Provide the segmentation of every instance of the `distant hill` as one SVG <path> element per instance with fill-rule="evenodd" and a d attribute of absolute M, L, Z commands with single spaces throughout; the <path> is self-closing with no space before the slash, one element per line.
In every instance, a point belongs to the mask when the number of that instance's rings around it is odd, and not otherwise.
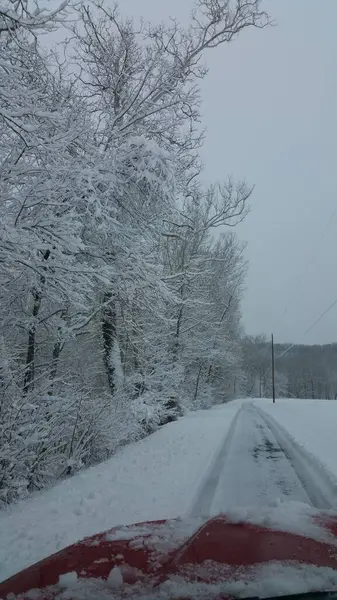
<path fill-rule="evenodd" d="M 288 350 L 292 342 L 285 344 L 275 344 L 275 367 L 276 393 L 280 397 L 337 399 L 337 343 L 320 345 L 295 344 Z M 247 378 L 247 389 L 249 395 L 258 396 L 271 396 L 271 342 L 262 336 L 253 337 L 247 336 L 244 345 L 244 366 Z"/>
<path fill-rule="evenodd" d="M 290 344 L 275 344 L 276 367 L 277 371 L 287 377 L 288 382 L 286 395 L 290 397 L 309 398 L 337 398 L 337 343 L 332 344 L 314 345 L 295 344 L 284 356 L 279 356 L 286 351 Z"/>

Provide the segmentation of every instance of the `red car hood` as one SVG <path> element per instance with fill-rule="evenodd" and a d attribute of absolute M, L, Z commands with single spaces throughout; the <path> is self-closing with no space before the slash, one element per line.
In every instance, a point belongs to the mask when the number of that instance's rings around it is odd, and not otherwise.
<path fill-rule="evenodd" d="M 321 534 L 312 537 L 243 522 L 232 523 L 225 514 L 206 521 L 201 519 L 192 521 L 177 520 L 159 521 L 112 529 L 85 539 L 39 562 L 0 584 L 0 598 L 6 598 L 7 594 L 17 595 L 21 598 L 32 598 L 31 589 L 39 590 L 34 596 L 35 600 L 58 598 L 112 598 L 162 597 L 173 598 L 219 598 L 257 596 L 262 589 L 263 596 L 272 595 L 263 586 L 263 572 L 270 585 L 277 585 L 275 578 L 290 578 L 297 572 L 295 591 L 289 587 L 289 594 L 321 589 L 337 589 L 337 516 L 316 516 L 312 518 Z M 305 589 L 299 588 L 297 579 L 308 582 Z M 254 585 L 259 577 L 260 587 Z"/>

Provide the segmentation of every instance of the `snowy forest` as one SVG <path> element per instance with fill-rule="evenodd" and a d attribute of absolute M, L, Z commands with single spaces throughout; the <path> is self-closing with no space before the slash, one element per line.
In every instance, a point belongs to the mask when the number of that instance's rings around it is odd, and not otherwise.
<path fill-rule="evenodd" d="M 244 357 L 240 306 L 246 270 L 243 244 L 232 229 L 247 216 L 252 188 L 243 181 L 228 179 L 204 185 L 200 152 L 204 137 L 200 108 L 199 82 L 208 75 L 204 57 L 210 49 L 228 44 L 249 27 L 261 28 L 268 24 L 268 16 L 261 10 L 259 0 L 197 0 L 187 29 L 173 20 L 167 25 L 137 23 L 106 3 L 63 3 L 57 10 L 23 0 L 6 0 L 0 9 L 0 366 L 0 506 L 13 501 L 112 455 L 118 447 L 141 438 L 185 410 L 207 407 L 250 392 Z"/>
<path fill-rule="evenodd" d="M 317 399 L 337 399 L 337 344 L 309 345 L 289 344 L 275 344 L 275 382 L 276 396 L 290 398 Z M 246 392 L 248 396 L 259 397 L 272 397 L 271 366 L 271 342 L 264 336 L 245 336 L 242 345 L 243 361 L 246 378 Z"/>

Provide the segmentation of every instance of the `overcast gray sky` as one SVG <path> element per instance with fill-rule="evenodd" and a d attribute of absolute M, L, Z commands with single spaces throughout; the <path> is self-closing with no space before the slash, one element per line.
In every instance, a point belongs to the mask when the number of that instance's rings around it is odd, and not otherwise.
<path fill-rule="evenodd" d="M 337 0 L 266 0 L 265 6 L 277 25 L 273 28 L 245 31 L 234 43 L 222 46 L 206 55 L 206 61 L 210 71 L 203 85 L 203 113 L 207 134 L 203 155 L 205 166 L 204 177 L 209 181 L 220 179 L 229 174 L 239 178 L 244 177 L 256 187 L 252 201 L 252 212 L 238 230 L 239 237 L 248 243 L 246 254 L 250 264 L 243 307 L 244 324 L 248 333 L 274 332 L 277 341 L 316 343 L 337 341 L 337 305 L 307 336 L 302 334 L 323 310 L 337 298 L 337 25 Z M 171 15 L 185 22 L 193 0 L 123 0 L 120 4 L 123 12 L 155 21 L 165 20 Z"/>

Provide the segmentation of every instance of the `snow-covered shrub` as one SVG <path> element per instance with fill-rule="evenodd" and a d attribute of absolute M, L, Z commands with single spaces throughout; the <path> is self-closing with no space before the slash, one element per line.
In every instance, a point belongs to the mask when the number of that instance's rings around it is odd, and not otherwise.
<path fill-rule="evenodd" d="M 178 394 L 171 392 L 168 396 L 163 402 L 163 415 L 160 422 L 161 425 L 177 420 L 180 417 L 184 415 L 185 410 L 180 401 Z"/>
<path fill-rule="evenodd" d="M 163 415 L 163 408 L 156 400 L 153 394 L 147 393 L 132 401 L 131 406 L 131 410 L 137 422 L 141 427 L 145 435 L 154 432 L 159 427 L 161 419 Z"/>
<path fill-rule="evenodd" d="M 147 392 L 131 402 L 131 407 L 132 413 L 135 417 L 137 422 L 141 425 L 144 434 L 149 434 L 155 431 L 160 426 L 176 420 L 184 414 L 184 411 L 179 402 L 178 397 L 172 394 L 171 396 L 154 392 Z"/>

